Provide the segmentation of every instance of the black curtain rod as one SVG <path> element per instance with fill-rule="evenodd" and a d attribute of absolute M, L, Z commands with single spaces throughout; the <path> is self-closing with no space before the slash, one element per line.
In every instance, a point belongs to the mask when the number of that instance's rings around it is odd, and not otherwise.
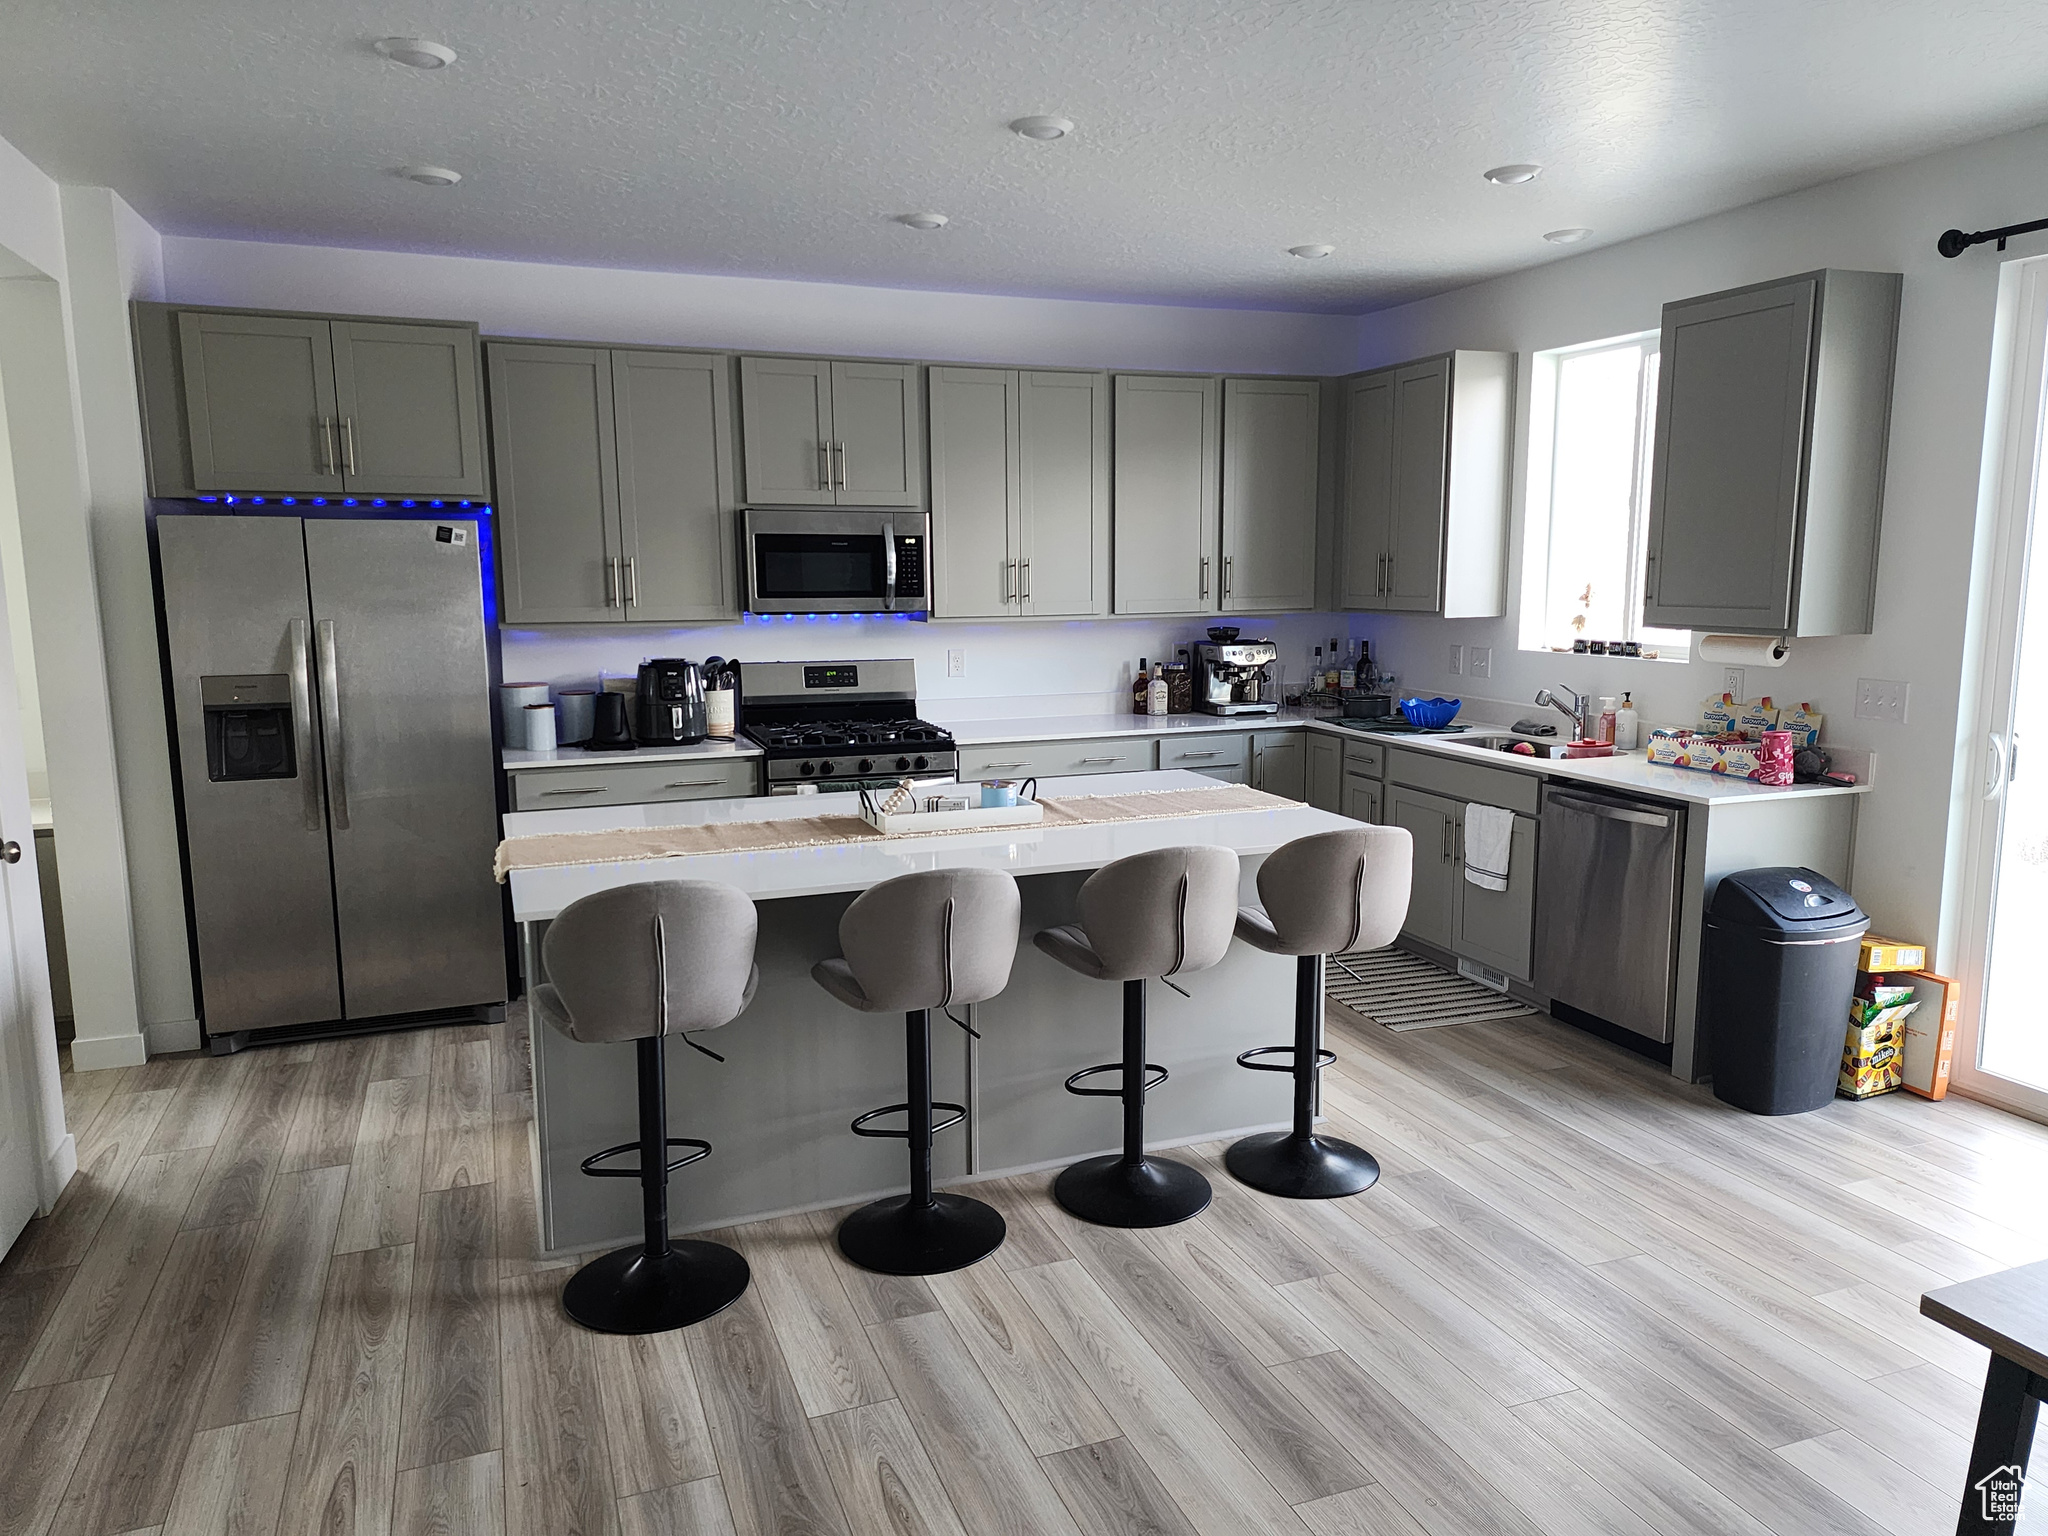
<path fill-rule="evenodd" d="M 1938 239 L 1938 250 L 1943 257 L 1954 258 L 1975 245 L 1996 240 L 1998 250 L 2005 251 L 2007 238 L 2048 228 L 2048 218 L 2038 220 L 2011 225 L 1997 229 L 1968 233 L 1952 228 L 1944 232 Z"/>

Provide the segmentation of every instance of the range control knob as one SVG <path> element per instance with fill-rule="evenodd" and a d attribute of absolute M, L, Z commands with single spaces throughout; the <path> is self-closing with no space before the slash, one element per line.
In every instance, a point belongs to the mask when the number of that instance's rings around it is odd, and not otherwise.
<path fill-rule="evenodd" d="M 928 758 L 921 756 L 915 758 L 912 766 L 914 770 L 921 771 L 925 770 L 929 767 Z"/>
<path fill-rule="evenodd" d="M 874 765 L 871 759 L 861 759 L 857 766 L 857 771 L 864 775 L 874 772 Z"/>
<path fill-rule="evenodd" d="M 826 761 L 818 764 L 818 771 L 821 776 L 829 776 L 835 772 L 836 765 L 833 761 Z"/>
<path fill-rule="evenodd" d="M 808 777 L 814 774 L 816 770 L 815 765 L 809 761 L 805 761 L 800 764 L 799 771 L 800 775 Z"/>
<path fill-rule="evenodd" d="M 910 758 L 905 757 L 899 757 L 896 761 L 895 766 L 896 770 L 900 772 L 908 771 L 911 766 Z"/>

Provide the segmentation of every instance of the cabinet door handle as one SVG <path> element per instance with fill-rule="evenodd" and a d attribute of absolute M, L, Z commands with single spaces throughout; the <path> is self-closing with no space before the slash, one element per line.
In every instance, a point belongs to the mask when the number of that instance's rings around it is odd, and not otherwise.
<path fill-rule="evenodd" d="M 1656 551 L 1652 551 L 1647 554 L 1645 589 L 1646 600 L 1653 602 L 1657 600 L 1657 580 L 1658 558 Z"/>
<path fill-rule="evenodd" d="M 1220 597 L 1227 601 L 1231 594 L 1234 556 L 1226 555 L 1223 561 L 1223 577 Z"/>
<path fill-rule="evenodd" d="M 1015 578 L 1016 561 L 1010 560 L 1003 563 L 1003 573 L 1002 603 L 1007 604 L 1015 600 L 1016 583 Z"/>
<path fill-rule="evenodd" d="M 1028 601 L 1031 596 L 1030 579 L 1031 561 L 1027 558 L 1021 562 L 1021 573 L 1022 583 L 1020 595 L 1021 600 Z"/>
<path fill-rule="evenodd" d="M 356 476 L 358 472 L 355 442 L 355 433 L 352 417 L 344 416 L 339 419 L 344 469 L 349 476 Z"/>
<path fill-rule="evenodd" d="M 604 576 L 604 606 L 608 609 L 620 606 L 618 594 L 619 586 L 619 561 L 617 556 L 607 556 L 603 562 Z"/>
<path fill-rule="evenodd" d="M 1208 599 L 1209 591 L 1209 579 L 1210 557 L 1205 555 L 1200 558 L 1200 582 L 1199 597 L 1204 600 Z"/>
<path fill-rule="evenodd" d="M 322 474 L 329 477 L 336 476 L 339 472 L 334 441 L 334 422 L 332 417 L 322 416 L 317 419 Z"/>
<path fill-rule="evenodd" d="M 1452 825 L 1448 819 L 1443 823 L 1441 841 L 1441 858 L 1448 863 L 1452 858 L 1451 846 L 1452 830 Z"/>
<path fill-rule="evenodd" d="M 541 791 L 542 797 L 573 796 L 603 793 L 606 786 L 590 786 L 588 787 L 552 788 Z"/>
<path fill-rule="evenodd" d="M 833 489 L 831 461 L 831 443 L 822 439 L 817 446 L 820 459 L 819 472 L 819 489 L 829 491 Z"/>
<path fill-rule="evenodd" d="M 638 606 L 637 579 L 637 556 L 626 558 L 625 565 L 625 589 L 624 606 Z"/>
<path fill-rule="evenodd" d="M 1387 557 L 1383 551 L 1377 557 L 1377 593 L 1383 596 L 1386 590 L 1386 575 Z"/>
<path fill-rule="evenodd" d="M 846 446 L 843 440 L 835 443 L 838 457 L 838 488 L 842 490 L 847 489 L 848 477 L 848 466 Z"/>

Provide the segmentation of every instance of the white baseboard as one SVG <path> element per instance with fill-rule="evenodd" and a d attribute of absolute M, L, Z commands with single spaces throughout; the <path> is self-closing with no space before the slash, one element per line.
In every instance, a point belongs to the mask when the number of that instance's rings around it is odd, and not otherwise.
<path fill-rule="evenodd" d="M 101 1070 L 144 1064 L 149 1053 L 143 1036 L 140 1032 L 118 1036 L 74 1039 L 71 1044 L 72 1067 L 77 1071 Z"/>
<path fill-rule="evenodd" d="M 148 1054 L 152 1056 L 198 1050 L 201 1045 L 201 1034 L 198 1019 L 192 1018 L 159 1021 L 145 1024 L 144 1033 Z"/>
<path fill-rule="evenodd" d="M 58 1197 L 76 1174 L 78 1166 L 75 1135 L 67 1131 L 44 1159 L 39 1214 L 46 1216 L 50 1214 Z"/>

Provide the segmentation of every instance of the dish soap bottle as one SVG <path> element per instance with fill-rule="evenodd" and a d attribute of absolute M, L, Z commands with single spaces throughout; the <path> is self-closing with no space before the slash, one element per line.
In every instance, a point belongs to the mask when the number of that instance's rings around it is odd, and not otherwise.
<path fill-rule="evenodd" d="M 1632 702 L 1632 695 L 1625 691 L 1621 704 L 1615 715 L 1614 726 L 1614 744 L 1617 751 L 1634 751 L 1640 746 L 1640 722 L 1639 715 Z"/>
<path fill-rule="evenodd" d="M 1613 746 L 1616 738 L 1617 716 L 1615 701 L 1612 696 L 1601 696 L 1596 741 Z"/>
<path fill-rule="evenodd" d="M 1141 657 L 1134 675 L 1133 690 L 1133 712 L 1141 715 L 1149 713 L 1149 693 L 1150 669 L 1147 660 Z"/>
<path fill-rule="evenodd" d="M 1155 664 L 1153 676 L 1148 689 L 1148 714 L 1152 716 L 1164 716 L 1168 714 L 1169 692 L 1164 664 Z"/>

